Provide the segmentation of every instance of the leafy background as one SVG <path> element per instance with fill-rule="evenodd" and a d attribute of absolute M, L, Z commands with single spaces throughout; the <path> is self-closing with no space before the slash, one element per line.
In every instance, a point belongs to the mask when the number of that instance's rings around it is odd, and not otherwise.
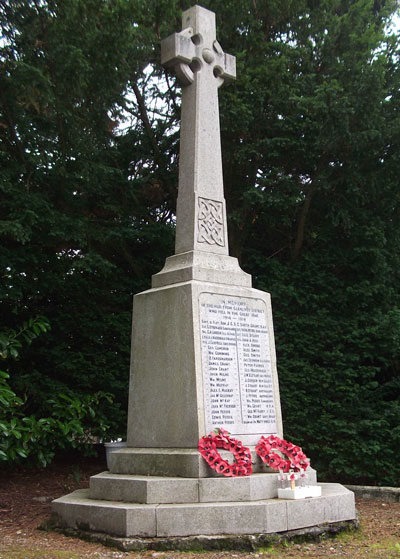
<path fill-rule="evenodd" d="M 399 35 L 389 28 L 399 4 L 392 0 L 242 0 L 203 0 L 202 5 L 216 11 L 219 42 L 238 59 L 236 84 L 220 88 L 221 127 L 231 254 L 238 257 L 243 268 L 253 275 L 254 286 L 272 294 L 285 436 L 303 446 L 322 478 L 386 485 L 400 485 L 400 299 L 399 295 L 400 245 L 400 195 L 399 184 L 400 96 Z M 3 364 L 1 414 L 4 465 L 19 459 L 46 463 L 52 459 L 61 426 L 73 421 L 70 432 L 61 437 L 64 447 L 88 442 L 85 437 L 124 435 L 127 403 L 132 295 L 150 286 L 150 278 L 173 251 L 179 141 L 180 89 L 160 65 L 160 40 L 180 28 L 181 11 L 192 3 L 181 0 L 11 0 L 0 7 L 0 237 L 2 342 Z M 52 419 L 39 454 L 34 422 Z M 34 320 L 49 326 L 28 341 L 18 332 L 34 332 Z"/>

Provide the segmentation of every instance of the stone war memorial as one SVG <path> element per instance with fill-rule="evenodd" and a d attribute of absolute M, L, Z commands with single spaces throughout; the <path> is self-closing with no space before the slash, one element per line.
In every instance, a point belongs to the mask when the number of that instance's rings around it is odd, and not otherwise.
<path fill-rule="evenodd" d="M 301 449 L 283 439 L 283 431 L 270 298 L 269 294 L 252 288 L 250 275 L 241 270 L 236 258 L 229 256 L 220 144 L 218 88 L 236 77 L 235 57 L 225 53 L 216 38 L 215 13 L 196 5 L 183 13 L 182 31 L 162 40 L 162 64 L 176 74 L 182 87 L 182 108 L 175 254 L 166 259 L 165 267 L 152 277 L 152 288 L 134 297 L 127 447 L 113 452 L 110 457 L 110 470 L 93 476 L 88 490 L 78 490 L 53 502 L 53 509 L 59 524 L 67 528 L 104 534 L 125 545 L 126 549 L 154 548 L 161 542 L 181 546 L 194 540 L 204 546 L 238 545 L 247 538 L 260 542 L 271 534 L 292 534 L 299 530 L 337 530 L 355 522 L 354 494 L 337 483 L 317 484 L 316 472 L 310 467 Z"/>

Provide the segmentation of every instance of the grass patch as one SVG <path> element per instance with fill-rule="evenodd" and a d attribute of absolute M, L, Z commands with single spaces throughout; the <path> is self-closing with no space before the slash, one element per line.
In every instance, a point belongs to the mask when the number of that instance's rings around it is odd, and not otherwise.
<path fill-rule="evenodd" d="M 257 553 L 260 554 L 264 555 L 268 557 L 272 557 L 276 559 L 280 559 L 282 556 L 281 551 L 277 549 L 277 545 L 271 544 L 273 545 L 268 546 L 264 546 L 257 549 Z"/>
<path fill-rule="evenodd" d="M 285 540 L 278 542 L 273 542 L 269 544 L 262 546 L 258 547 L 256 553 L 261 554 L 278 559 L 285 557 L 285 552 L 286 552 L 293 547 L 293 542 Z"/>
<path fill-rule="evenodd" d="M 4 549 L 0 549 L 0 559 L 82 559 L 82 554 L 77 552 L 72 552 L 69 550 L 35 550 L 23 548 L 8 548 Z"/>
<path fill-rule="evenodd" d="M 334 540 L 338 541 L 343 544 L 351 543 L 352 541 L 357 542 L 359 542 L 365 539 L 365 535 L 363 534 L 362 527 L 359 529 L 351 529 L 344 531 L 340 532 L 334 536 Z"/>
<path fill-rule="evenodd" d="M 391 552 L 397 552 L 399 557 L 400 557 L 400 542 L 392 539 L 391 538 L 382 541 L 379 543 L 374 544 L 370 545 L 371 549 L 380 550 L 385 550 Z"/>

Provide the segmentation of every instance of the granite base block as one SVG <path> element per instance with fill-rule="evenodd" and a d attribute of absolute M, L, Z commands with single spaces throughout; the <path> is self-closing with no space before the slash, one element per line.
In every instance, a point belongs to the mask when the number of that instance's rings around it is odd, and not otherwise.
<path fill-rule="evenodd" d="M 125 502 L 149 504 L 178 503 L 185 503 L 198 502 L 199 498 L 199 483 L 197 478 L 185 478 L 120 474 L 113 474 L 109 472 L 104 472 L 90 477 L 90 490 L 89 494 L 91 499 L 114 500 Z"/>
<path fill-rule="evenodd" d="M 192 478 L 165 477 L 161 476 L 147 476 L 123 474 L 113 474 L 109 472 L 104 472 L 90 477 L 90 488 L 89 495 L 91 499 L 107 500 L 153 504 L 165 504 L 250 501 L 270 499 L 277 497 L 278 493 L 278 478 L 276 473 L 260 473 L 244 477 Z"/>
<path fill-rule="evenodd" d="M 52 502 L 52 510 L 61 520 L 63 525 L 71 528 L 103 532 L 114 535 L 127 537 L 136 536 L 152 537 L 156 536 L 156 509 L 155 505 L 132 504 L 110 501 L 93 500 L 89 498 L 89 490 L 81 489 L 60 498 Z"/>
<path fill-rule="evenodd" d="M 182 505 L 160 505 L 157 510 L 157 533 L 158 537 L 177 536 L 186 536 L 198 534 L 206 535 L 223 534 L 238 534 L 245 533 L 250 534 L 263 533 L 267 531 L 267 526 L 265 510 L 265 504 L 261 502 L 231 503 L 201 503 Z"/>
<path fill-rule="evenodd" d="M 354 494 L 339 484 L 322 484 L 322 497 L 297 501 L 286 501 L 278 499 L 267 499 L 255 501 L 170 504 L 148 504 L 128 503 L 89 499 L 89 490 L 79 490 L 53 502 L 53 510 L 57 515 L 62 526 L 78 530 L 80 529 L 126 537 L 180 537 L 202 535 L 243 535 L 277 533 L 331 523 L 354 520 L 356 516 L 354 500 Z"/>
<path fill-rule="evenodd" d="M 139 448 L 127 447 L 110 453 L 110 472 L 114 474 L 124 474 L 150 476 L 159 476 L 193 478 L 216 478 L 220 479 L 224 477 L 209 466 L 199 453 L 198 448 L 183 449 L 179 448 Z M 253 447 L 250 448 L 252 457 L 253 473 L 278 473 L 261 462 Z M 312 468 L 307 468 L 305 482 L 314 485 L 317 481 L 316 471 Z M 219 450 L 222 457 L 230 462 L 234 459 L 229 451 Z"/>
<path fill-rule="evenodd" d="M 208 470 L 210 469 L 196 449 L 130 448 L 130 447 L 112 453 L 110 457 L 110 472 L 117 474 L 131 474 L 140 475 L 178 477 L 193 477 L 191 478 L 205 477 L 209 474 Z"/>
<path fill-rule="evenodd" d="M 355 515 L 355 495 L 351 490 L 347 490 L 347 492 L 342 492 L 340 500 L 336 497 L 343 487 L 342 485 L 333 483 L 321 483 L 322 493 L 325 498 L 325 513 L 324 522 L 328 523 L 333 522 L 343 521 L 348 519 Z"/>

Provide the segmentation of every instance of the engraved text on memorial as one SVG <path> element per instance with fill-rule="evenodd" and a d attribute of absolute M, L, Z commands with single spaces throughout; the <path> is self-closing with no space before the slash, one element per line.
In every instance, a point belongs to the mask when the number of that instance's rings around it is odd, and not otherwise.
<path fill-rule="evenodd" d="M 207 431 L 219 427 L 224 427 L 233 434 L 272 433 L 276 431 L 276 419 L 273 381 L 271 365 L 270 346 L 265 304 L 263 300 L 205 293 L 200 294 L 200 310 L 201 344 L 206 422 Z"/>

